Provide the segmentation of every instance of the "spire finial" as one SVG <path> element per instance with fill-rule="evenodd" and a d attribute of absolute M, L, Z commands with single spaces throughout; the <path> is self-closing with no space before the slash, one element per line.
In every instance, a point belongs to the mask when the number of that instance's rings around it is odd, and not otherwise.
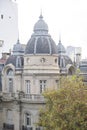
<path fill-rule="evenodd" d="M 39 18 L 42 19 L 43 19 L 42 12 L 42 8 L 41 11 Z"/>
<path fill-rule="evenodd" d="M 17 44 L 19 44 L 19 28 L 18 31 L 18 35 Z"/>
<path fill-rule="evenodd" d="M 59 33 L 59 43 L 61 43 L 61 33 Z"/>
<path fill-rule="evenodd" d="M 19 41 L 19 39 L 18 37 L 17 44 L 21 43 Z"/>

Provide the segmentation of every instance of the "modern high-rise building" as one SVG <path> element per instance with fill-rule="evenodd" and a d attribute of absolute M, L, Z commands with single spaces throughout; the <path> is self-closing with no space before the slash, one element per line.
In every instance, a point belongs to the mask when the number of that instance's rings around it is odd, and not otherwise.
<path fill-rule="evenodd" d="M 77 67 L 81 59 L 82 50 L 81 47 L 78 47 L 68 46 L 66 50 L 67 55 L 71 58 L 72 62 L 75 62 L 77 65 Z"/>
<path fill-rule="evenodd" d="M 0 42 L 1 40 L 0 45 L 1 49 L 0 47 L 0 53 L 5 52 L 9 52 L 9 51 L 12 47 L 15 42 L 17 41 L 18 35 L 18 13 L 17 4 L 15 0 L 0 0 Z M 1 45 L 2 41 L 3 43 L 1 47 Z"/>

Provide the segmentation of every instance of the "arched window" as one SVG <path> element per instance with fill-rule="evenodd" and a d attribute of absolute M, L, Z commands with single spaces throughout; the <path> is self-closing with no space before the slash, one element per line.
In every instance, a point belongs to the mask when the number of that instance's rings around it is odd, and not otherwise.
<path fill-rule="evenodd" d="M 65 59 L 62 57 L 61 56 L 60 63 L 60 67 L 65 67 Z"/>
<path fill-rule="evenodd" d="M 8 92 L 13 92 L 13 70 L 11 68 L 7 70 L 7 78 L 8 84 L 7 82 L 8 86 Z"/>
<path fill-rule="evenodd" d="M 12 110 L 9 110 L 8 108 L 6 115 L 6 123 L 8 124 L 12 124 L 13 122 L 13 114 Z"/>
<path fill-rule="evenodd" d="M 7 70 L 7 76 L 13 76 L 13 70 L 11 68 Z"/>
<path fill-rule="evenodd" d="M 31 114 L 27 113 L 25 113 L 25 126 L 27 127 L 31 126 Z"/>
<path fill-rule="evenodd" d="M 16 67 L 19 67 L 17 68 L 22 67 L 22 64 L 21 57 L 17 57 L 16 63 Z"/>

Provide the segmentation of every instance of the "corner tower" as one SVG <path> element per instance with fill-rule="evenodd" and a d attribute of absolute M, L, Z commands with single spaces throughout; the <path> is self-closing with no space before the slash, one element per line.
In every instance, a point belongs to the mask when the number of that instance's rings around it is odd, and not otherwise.
<path fill-rule="evenodd" d="M 58 60 L 57 62 L 58 57 L 56 45 L 54 41 L 48 33 L 48 26 L 44 20 L 42 14 L 41 14 L 38 21 L 35 23 L 33 31 L 34 31 L 31 37 L 26 46 L 24 60 L 24 75 L 26 75 L 24 80 L 25 84 L 24 82 L 25 85 L 28 79 L 32 87 L 31 93 L 38 94 L 42 93 L 43 90 L 44 92 L 44 89 L 49 87 L 53 87 L 57 86 L 56 81 L 57 80 L 58 80 L 59 69 L 58 66 Z M 25 86 L 24 90 L 26 88 Z"/>

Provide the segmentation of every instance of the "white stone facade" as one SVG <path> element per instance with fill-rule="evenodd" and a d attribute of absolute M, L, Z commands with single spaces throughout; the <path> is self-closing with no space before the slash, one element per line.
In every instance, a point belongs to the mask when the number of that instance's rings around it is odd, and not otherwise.
<path fill-rule="evenodd" d="M 56 58 L 57 60 L 57 55 L 49 56 L 51 55 L 35 55 L 37 56 L 31 55 L 25 55 L 24 58 L 24 67 L 21 71 L 15 70 L 15 67 L 11 64 L 6 65 L 3 70 L 2 74 L 3 92 L 3 100 L 2 105 L 3 107 L 1 109 L 0 114 L 3 115 L 3 120 L 1 120 L 1 128 L 3 128 L 3 123 L 6 130 L 6 124 L 13 125 L 12 129 L 17 130 L 24 130 L 29 127 L 32 129 L 32 130 L 36 130 L 36 126 L 35 124 L 37 121 L 40 108 L 41 107 L 46 104 L 43 97 L 41 92 L 40 94 L 40 80 L 42 81 L 46 81 L 45 87 L 46 87 L 45 89 L 49 89 L 53 87 L 57 88 L 58 86 L 56 85 L 58 85 L 56 81 L 58 80 L 59 76 L 59 70 L 58 65 L 55 61 Z M 9 78 L 12 79 L 13 79 L 13 88 L 12 92 L 9 92 Z M 26 81 L 30 81 L 30 93 L 26 93 Z M 29 126 L 26 123 L 26 114 L 30 114 L 31 121 L 30 122 Z M 8 74 L 8 70 L 10 69 L 14 70 Z M 44 58 L 45 58 L 45 62 L 44 63 L 40 60 Z M 10 114 L 7 116 L 8 111 L 9 111 Z M 7 117 L 9 118 L 7 120 Z M 44 89 L 42 90 L 44 91 Z M 8 129 L 8 126 L 7 127 Z"/>

